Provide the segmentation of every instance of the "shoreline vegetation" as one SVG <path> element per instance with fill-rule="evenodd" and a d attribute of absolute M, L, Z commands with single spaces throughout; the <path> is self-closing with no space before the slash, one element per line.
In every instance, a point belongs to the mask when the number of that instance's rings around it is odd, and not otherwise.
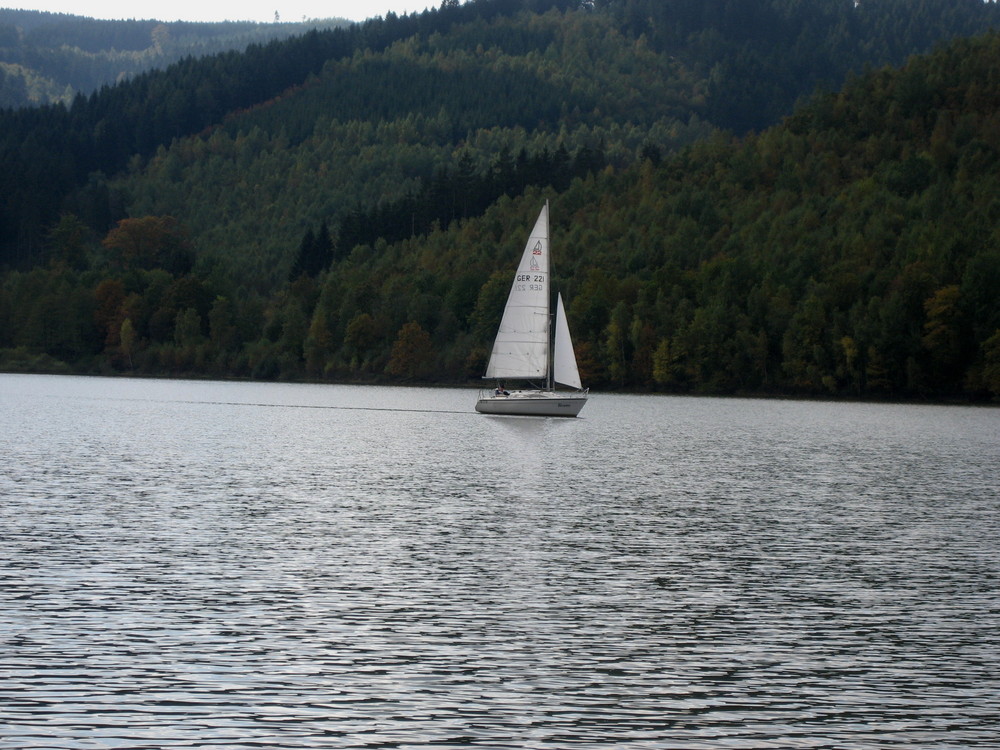
<path fill-rule="evenodd" d="M 459 388 L 472 392 L 485 388 L 492 388 L 492 380 L 452 382 L 404 380 L 381 378 L 329 380 L 310 378 L 261 380 L 246 376 L 221 376 L 192 373 L 170 374 L 158 374 L 108 370 L 98 371 L 76 371 L 66 364 L 45 356 L 8 359 L 10 352 L 0 350 L 0 375 L 25 375 L 135 379 L 140 380 L 155 380 L 209 382 L 302 384 L 308 385 L 392 387 L 409 388 Z M 941 406 L 963 406 L 989 408 L 1000 408 L 1000 398 L 976 399 L 959 397 L 947 398 L 921 398 L 884 396 L 868 397 L 783 393 L 773 391 L 718 393 L 673 392 L 649 388 L 641 389 L 608 387 L 594 395 L 598 397 L 603 393 L 610 395 L 659 396 L 678 398 L 725 398 L 779 401 L 812 401 L 830 403 L 860 403 Z"/>

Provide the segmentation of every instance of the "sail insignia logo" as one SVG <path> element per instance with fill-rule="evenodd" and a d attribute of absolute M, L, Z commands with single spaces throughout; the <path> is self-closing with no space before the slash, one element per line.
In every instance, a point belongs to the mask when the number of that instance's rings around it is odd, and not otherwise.
<path fill-rule="evenodd" d="M 536 259 L 533 257 L 531 257 L 529 266 L 531 271 L 539 271 L 540 267 Z"/>
<path fill-rule="evenodd" d="M 542 254 L 542 249 L 540 241 L 539 241 L 533 249 L 532 254 L 537 256 Z"/>

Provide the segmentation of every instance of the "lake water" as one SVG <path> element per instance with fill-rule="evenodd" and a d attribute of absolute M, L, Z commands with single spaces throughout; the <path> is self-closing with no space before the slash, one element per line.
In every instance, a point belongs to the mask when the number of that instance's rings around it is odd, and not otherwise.
<path fill-rule="evenodd" d="M 0 748 L 340 748 L 466 746 L 489 748 L 955 748 L 1000 747 L 1000 410 L 983 408 L 594 395 L 578 420 L 490 417 L 473 412 L 476 391 L 0 375 Z"/>

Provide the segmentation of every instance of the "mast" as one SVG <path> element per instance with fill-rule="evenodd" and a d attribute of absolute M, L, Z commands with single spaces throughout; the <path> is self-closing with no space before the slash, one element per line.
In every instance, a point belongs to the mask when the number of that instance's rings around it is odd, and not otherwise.
<path fill-rule="evenodd" d="M 553 314 L 551 310 L 551 303 L 550 301 L 548 317 L 548 362 L 546 384 L 546 390 L 550 391 L 554 391 L 554 340 L 553 335 L 554 327 Z"/>

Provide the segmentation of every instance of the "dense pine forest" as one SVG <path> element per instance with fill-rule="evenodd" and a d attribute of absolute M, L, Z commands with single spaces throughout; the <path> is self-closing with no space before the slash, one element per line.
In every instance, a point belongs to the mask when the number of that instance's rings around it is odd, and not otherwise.
<path fill-rule="evenodd" d="M 8 370 L 459 384 L 479 379 L 525 235 L 545 198 L 552 202 L 555 280 L 568 304 L 582 375 L 588 386 L 681 393 L 815 395 L 866 398 L 987 399 L 1000 397 L 1000 46 L 998 7 L 978 0 L 823 0 L 740 2 L 733 0 L 447 0 L 433 12 L 383 18 L 181 61 L 62 103 L 0 111 L 0 267 L 0 366 Z"/>

